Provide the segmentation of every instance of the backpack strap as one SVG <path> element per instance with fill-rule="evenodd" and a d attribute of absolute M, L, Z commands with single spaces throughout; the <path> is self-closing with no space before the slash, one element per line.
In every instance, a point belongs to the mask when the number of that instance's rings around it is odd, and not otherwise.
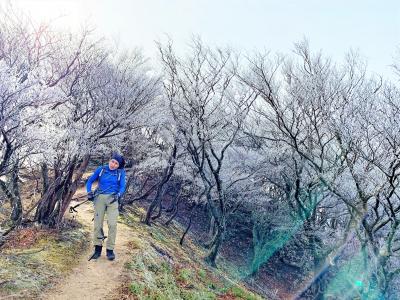
<path fill-rule="evenodd" d="M 103 166 L 99 174 L 99 178 L 103 175 L 104 171 L 104 166 Z"/>
<path fill-rule="evenodd" d="M 117 170 L 118 176 L 118 184 L 120 184 L 121 178 L 121 172 L 118 168 Z"/>
<path fill-rule="evenodd" d="M 117 174 L 118 172 L 117 178 L 118 184 L 120 184 L 121 178 L 121 173 L 123 173 L 119 170 L 121 169 L 117 169 Z M 104 172 L 105 168 L 104 166 L 103 166 L 99 174 L 99 177 L 98 178 L 100 179 Z"/>

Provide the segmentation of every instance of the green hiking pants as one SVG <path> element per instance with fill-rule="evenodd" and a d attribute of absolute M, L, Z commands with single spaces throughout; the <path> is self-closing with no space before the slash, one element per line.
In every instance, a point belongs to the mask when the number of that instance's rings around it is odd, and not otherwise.
<path fill-rule="evenodd" d="M 106 245 L 106 249 L 114 250 L 117 228 L 117 221 L 119 213 L 117 200 L 111 203 L 114 199 L 114 195 L 106 194 L 101 194 L 95 197 L 94 204 L 94 221 L 93 244 L 95 245 L 102 246 L 104 234 L 103 228 L 104 216 L 106 213 L 107 217 L 108 229 L 108 233 Z"/>

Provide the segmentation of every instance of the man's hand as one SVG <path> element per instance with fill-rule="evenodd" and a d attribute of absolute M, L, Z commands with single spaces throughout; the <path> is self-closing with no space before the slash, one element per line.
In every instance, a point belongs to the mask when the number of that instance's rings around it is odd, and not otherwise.
<path fill-rule="evenodd" d="M 122 196 L 119 194 L 117 194 L 116 196 L 115 194 L 116 200 L 118 203 L 118 208 L 119 212 L 122 212 L 123 208 L 122 200 Z"/>
<path fill-rule="evenodd" d="M 121 214 L 124 210 L 123 209 L 123 205 L 120 201 L 118 204 L 118 209 Z"/>
<path fill-rule="evenodd" d="M 120 203 L 121 199 L 121 196 L 119 194 L 115 194 L 114 197 L 114 201 L 112 202 L 116 202 Z"/>
<path fill-rule="evenodd" d="M 87 198 L 89 201 L 94 201 L 94 199 L 95 197 L 93 192 L 91 190 L 89 193 L 88 191 Z"/>

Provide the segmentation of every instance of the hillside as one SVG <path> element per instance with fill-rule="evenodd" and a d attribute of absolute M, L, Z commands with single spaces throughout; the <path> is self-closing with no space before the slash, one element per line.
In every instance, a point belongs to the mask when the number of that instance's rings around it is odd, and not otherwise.
<path fill-rule="evenodd" d="M 0 254 L 0 295 L 2 299 L 146 299 L 262 299 L 239 284 L 232 274 L 208 267 L 201 261 L 206 251 L 195 244 L 189 236 L 182 247 L 178 244 L 183 229 L 179 223 L 174 222 L 168 228 L 156 223 L 150 227 L 139 222 L 144 212 L 142 208 L 135 206 L 129 208 L 119 220 L 116 252 L 117 258 L 114 262 L 107 261 L 104 255 L 96 261 L 87 261 L 92 250 L 90 246 L 90 234 L 93 209 L 90 203 L 80 206 L 77 214 L 69 215 L 65 227 L 58 230 L 48 230 L 37 228 L 26 228 L 17 230 L 9 237 Z"/>

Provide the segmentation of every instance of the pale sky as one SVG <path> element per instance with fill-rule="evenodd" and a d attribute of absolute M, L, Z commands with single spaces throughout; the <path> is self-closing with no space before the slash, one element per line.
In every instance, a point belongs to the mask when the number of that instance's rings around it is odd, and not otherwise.
<path fill-rule="evenodd" d="M 347 51 L 351 49 L 359 51 L 362 56 L 368 60 L 369 70 L 383 75 L 387 78 L 394 78 L 390 67 L 396 54 L 396 49 L 400 48 L 400 0 L 247 0 L 73 0 L 10 0 L 14 5 L 25 10 L 37 21 L 57 19 L 56 23 L 74 30 L 86 22 L 97 28 L 97 34 L 116 39 L 125 47 L 141 47 L 149 57 L 155 57 L 156 50 L 154 41 L 165 38 L 165 33 L 172 37 L 177 47 L 183 49 L 193 35 L 200 35 L 206 43 L 222 46 L 230 45 L 244 52 L 263 49 L 288 53 L 293 50 L 293 44 L 306 37 L 309 41 L 312 50 L 320 50 L 340 62 Z M 1 5 L 5 4 L 8 0 L 0 0 Z"/>

